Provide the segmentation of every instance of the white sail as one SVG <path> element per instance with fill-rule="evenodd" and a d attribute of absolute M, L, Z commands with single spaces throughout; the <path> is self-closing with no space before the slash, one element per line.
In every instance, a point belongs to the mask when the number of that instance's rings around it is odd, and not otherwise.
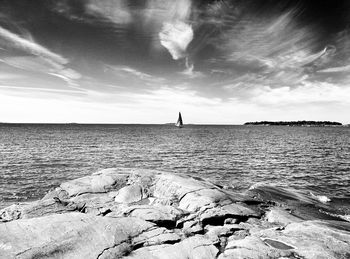
<path fill-rule="evenodd" d="M 179 116 L 177 121 L 175 125 L 177 127 L 182 128 L 183 127 L 183 123 L 181 114 L 179 111 Z"/>

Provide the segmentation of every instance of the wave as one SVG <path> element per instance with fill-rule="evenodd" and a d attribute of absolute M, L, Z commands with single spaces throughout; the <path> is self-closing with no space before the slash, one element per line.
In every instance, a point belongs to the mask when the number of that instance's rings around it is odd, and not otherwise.
<path fill-rule="evenodd" d="M 293 215 L 306 220 L 318 220 L 316 219 L 331 220 L 350 221 L 349 209 L 350 199 L 331 198 L 319 193 L 315 193 L 309 190 L 298 190 L 290 188 L 285 188 L 260 182 L 252 185 L 247 192 L 254 197 L 264 202 L 272 202 L 291 211 Z"/>
<path fill-rule="evenodd" d="M 321 210 L 319 211 L 327 215 L 338 218 L 342 220 L 350 222 L 350 215 L 343 215 L 329 212 Z"/>
<path fill-rule="evenodd" d="M 312 197 L 323 203 L 326 203 L 331 202 L 331 199 L 328 197 L 324 195 L 317 195 L 313 194 L 310 190 L 310 193 L 311 197 Z"/>

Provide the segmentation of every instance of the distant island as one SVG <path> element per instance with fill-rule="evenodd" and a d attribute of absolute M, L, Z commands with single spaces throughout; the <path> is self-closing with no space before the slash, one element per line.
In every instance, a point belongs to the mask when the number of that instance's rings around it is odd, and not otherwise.
<path fill-rule="evenodd" d="M 247 122 L 243 125 L 252 125 L 271 126 L 342 126 L 342 123 L 337 122 L 325 121 L 308 121 L 302 120 L 304 121 L 276 121 L 278 122 L 268 121 L 251 122 Z"/>

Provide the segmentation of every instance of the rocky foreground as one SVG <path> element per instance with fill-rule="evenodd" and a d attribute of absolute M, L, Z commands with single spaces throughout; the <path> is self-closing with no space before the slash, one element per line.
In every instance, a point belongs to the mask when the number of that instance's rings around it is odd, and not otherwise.
<path fill-rule="evenodd" d="M 0 258 L 143 258 L 147 259 L 160 258 L 182 259 L 239 258 L 328 258 L 350 258 L 350 223 L 322 220 L 311 220 L 296 216 L 282 206 L 238 194 L 229 189 L 217 186 L 202 179 L 151 170 L 129 169 L 106 169 L 85 177 L 66 182 L 48 194 L 41 200 L 35 202 L 10 206 L 0 211 Z"/>

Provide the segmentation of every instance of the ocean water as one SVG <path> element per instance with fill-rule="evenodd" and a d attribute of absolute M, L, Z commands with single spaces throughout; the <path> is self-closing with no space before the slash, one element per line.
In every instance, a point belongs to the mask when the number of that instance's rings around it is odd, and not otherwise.
<path fill-rule="evenodd" d="M 181 129 L 168 125 L 43 125 L 16 124 L 18 125 L 0 125 L 0 208 L 13 203 L 34 200 L 41 197 L 49 190 L 68 180 L 88 175 L 100 169 L 115 167 L 133 167 L 163 170 L 203 177 L 221 185 L 225 185 L 236 190 L 245 190 L 253 186 L 266 185 L 295 190 L 314 197 L 322 195 L 334 200 L 342 201 L 341 206 L 347 207 L 350 203 L 350 127 L 315 127 L 211 126 L 189 125 Z"/>

